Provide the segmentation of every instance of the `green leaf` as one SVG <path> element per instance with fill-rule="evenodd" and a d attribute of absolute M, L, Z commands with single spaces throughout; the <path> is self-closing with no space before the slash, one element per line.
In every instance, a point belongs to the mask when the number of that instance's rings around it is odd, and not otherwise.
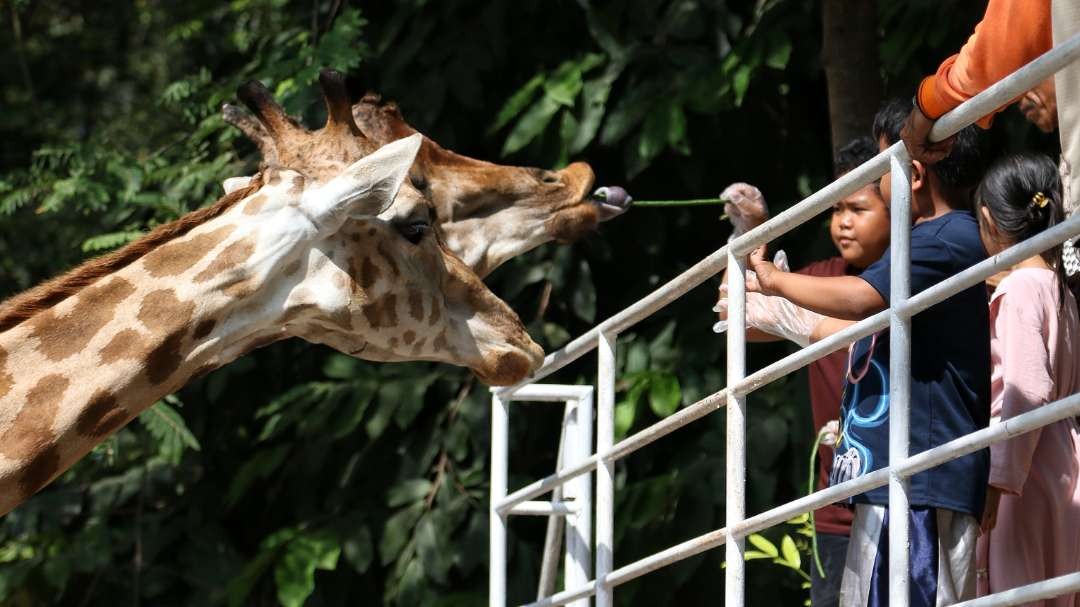
<path fill-rule="evenodd" d="M 770 541 L 760 534 L 751 534 L 746 539 L 757 549 L 773 558 L 777 558 L 779 556 L 779 552 L 776 546 Z"/>
<path fill-rule="evenodd" d="M 164 401 L 159 401 L 140 414 L 138 419 L 155 438 L 159 444 L 159 451 L 166 460 L 174 464 L 178 464 L 186 447 L 197 451 L 201 449 L 199 442 L 186 425 L 181 415 Z"/>
<path fill-rule="evenodd" d="M 500 130 L 504 127 L 525 108 L 534 97 L 536 92 L 544 83 L 544 74 L 538 74 L 531 79 L 510 97 L 498 113 L 495 121 L 488 130 L 488 135 Z"/>
<path fill-rule="evenodd" d="M 301 607 L 315 589 L 314 573 L 315 569 L 332 570 L 336 568 L 341 549 L 337 539 L 327 533 L 299 536 L 287 544 L 284 553 L 275 567 L 274 576 L 277 587 L 277 598 L 283 607 Z"/>
<path fill-rule="evenodd" d="M 666 417 L 674 413 L 681 403 L 681 392 L 678 380 L 674 375 L 663 373 L 656 373 L 649 384 L 649 401 L 650 409 L 660 418 Z"/>
<path fill-rule="evenodd" d="M 549 96 L 544 95 L 525 112 L 511 131 L 504 144 L 501 154 L 506 156 L 515 152 L 526 146 L 542 133 L 555 114 L 560 108 L 559 104 Z"/>
<path fill-rule="evenodd" d="M 225 503 L 229 506 L 234 505 L 243 495 L 254 481 L 260 478 L 265 478 L 277 470 L 284 462 L 290 450 L 290 445 L 281 445 L 260 450 L 246 462 L 233 477 L 225 497 Z"/>
<path fill-rule="evenodd" d="M 569 145 L 570 154 L 576 154 L 584 150 L 595 137 L 605 114 L 613 80 L 605 76 L 599 79 L 584 82 L 582 94 L 582 102 L 583 106 L 577 129 Z"/>
<path fill-rule="evenodd" d="M 96 252 L 118 247 L 138 239 L 145 233 L 137 230 L 131 231 L 114 232 L 100 235 L 84 240 L 81 247 L 83 252 Z"/>
<path fill-rule="evenodd" d="M 379 547 L 380 561 L 383 565 L 389 564 L 397 558 L 413 533 L 413 528 L 425 509 L 425 503 L 417 502 L 410 506 L 397 512 L 386 521 Z"/>
<path fill-rule="evenodd" d="M 781 551 L 783 555 L 783 560 L 790 566 L 795 569 L 801 569 L 801 557 L 795 544 L 794 540 L 790 536 L 785 534 L 782 539 L 781 544 Z"/>
<path fill-rule="evenodd" d="M 637 405 L 637 401 L 625 400 L 616 404 L 614 414 L 614 428 L 615 436 L 618 440 L 625 436 L 635 421 Z"/>
<path fill-rule="evenodd" d="M 428 479 L 410 479 L 402 482 L 394 486 L 388 491 L 387 504 L 389 507 L 394 508 L 417 501 L 425 497 L 431 490 L 433 485 Z"/>
<path fill-rule="evenodd" d="M 771 41 L 768 52 L 765 58 L 765 64 L 770 67 L 781 70 L 786 67 L 790 58 L 792 47 L 791 40 L 781 34 L 777 34 Z"/>
<path fill-rule="evenodd" d="M 736 106 L 741 106 L 743 99 L 748 88 L 753 70 L 753 67 L 749 65 L 743 65 L 738 68 L 733 77 L 733 90 L 735 97 L 734 101 Z"/>
<path fill-rule="evenodd" d="M 363 574 L 368 570 L 374 558 L 374 546 L 370 531 L 366 525 L 361 525 L 353 531 L 352 535 L 345 539 L 342 547 L 346 559 L 357 573 Z"/>

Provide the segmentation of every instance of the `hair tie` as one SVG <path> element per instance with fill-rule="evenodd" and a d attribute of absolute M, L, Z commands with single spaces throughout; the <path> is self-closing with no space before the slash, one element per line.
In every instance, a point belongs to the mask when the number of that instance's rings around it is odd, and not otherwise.
<path fill-rule="evenodd" d="M 1036 206 L 1039 208 L 1044 208 L 1048 204 L 1049 200 L 1047 196 L 1043 192 L 1039 191 L 1034 194 L 1031 200 L 1031 205 Z"/>

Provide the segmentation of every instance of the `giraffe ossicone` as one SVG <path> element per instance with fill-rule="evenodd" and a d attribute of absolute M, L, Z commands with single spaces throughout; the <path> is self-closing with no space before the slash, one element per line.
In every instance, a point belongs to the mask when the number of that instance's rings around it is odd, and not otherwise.
<path fill-rule="evenodd" d="M 544 352 L 530 339 L 519 318 L 446 248 L 430 225 L 435 215 L 430 203 L 405 179 L 421 144 L 418 136 L 386 146 L 369 145 L 366 153 L 339 155 L 338 160 L 267 167 L 214 204 L 157 229 L 140 240 L 0 304 L 0 514 L 8 512 L 153 403 L 203 373 L 226 364 L 248 351 L 288 337 L 299 337 L 366 360 L 432 360 L 466 366 L 488 384 L 517 383 L 542 362 Z M 316 156 L 329 146 L 348 152 L 359 144 L 339 76 L 325 72 L 320 79 L 331 116 L 312 140 L 300 141 Z M 266 127 L 284 132 L 294 127 L 258 84 L 249 84 L 240 92 Z"/>

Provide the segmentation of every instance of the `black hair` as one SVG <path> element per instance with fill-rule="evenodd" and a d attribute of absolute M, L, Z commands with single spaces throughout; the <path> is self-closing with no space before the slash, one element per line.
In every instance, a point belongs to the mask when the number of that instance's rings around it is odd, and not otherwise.
<path fill-rule="evenodd" d="M 1062 185 L 1058 168 L 1048 156 L 1037 154 L 1017 154 L 1002 158 L 991 166 L 976 191 L 975 198 L 976 211 L 982 221 L 980 206 L 987 209 L 998 230 L 1016 244 L 1062 222 L 1064 218 L 1062 199 Z M 1063 304 L 1066 282 L 1065 270 L 1062 260 L 1062 246 L 1058 245 L 1042 253 L 1043 257 L 1057 275 L 1061 297 L 1058 303 Z"/>
<path fill-rule="evenodd" d="M 986 168 L 988 156 L 988 142 L 982 130 L 974 126 L 968 126 L 955 134 L 951 151 L 947 157 L 929 167 L 943 185 L 952 189 L 967 193 L 978 184 Z M 895 98 L 884 103 L 875 116 L 873 127 L 873 135 L 876 140 L 884 139 L 887 144 L 891 145 L 901 140 L 900 132 L 914 107 L 910 99 Z"/>
<path fill-rule="evenodd" d="M 837 150 L 834 159 L 834 175 L 838 177 L 858 167 L 878 154 L 878 146 L 872 138 L 864 135 L 853 139 Z"/>

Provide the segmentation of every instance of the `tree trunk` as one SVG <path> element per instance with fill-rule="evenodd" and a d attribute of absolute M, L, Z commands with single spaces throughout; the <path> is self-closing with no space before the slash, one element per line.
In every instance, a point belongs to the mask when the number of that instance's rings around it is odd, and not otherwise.
<path fill-rule="evenodd" d="M 863 135 L 871 135 L 872 121 L 881 99 L 881 84 L 875 0 L 822 0 L 823 26 L 823 61 L 827 83 L 832 147 L 834 153 L 853 138 Z"/>

